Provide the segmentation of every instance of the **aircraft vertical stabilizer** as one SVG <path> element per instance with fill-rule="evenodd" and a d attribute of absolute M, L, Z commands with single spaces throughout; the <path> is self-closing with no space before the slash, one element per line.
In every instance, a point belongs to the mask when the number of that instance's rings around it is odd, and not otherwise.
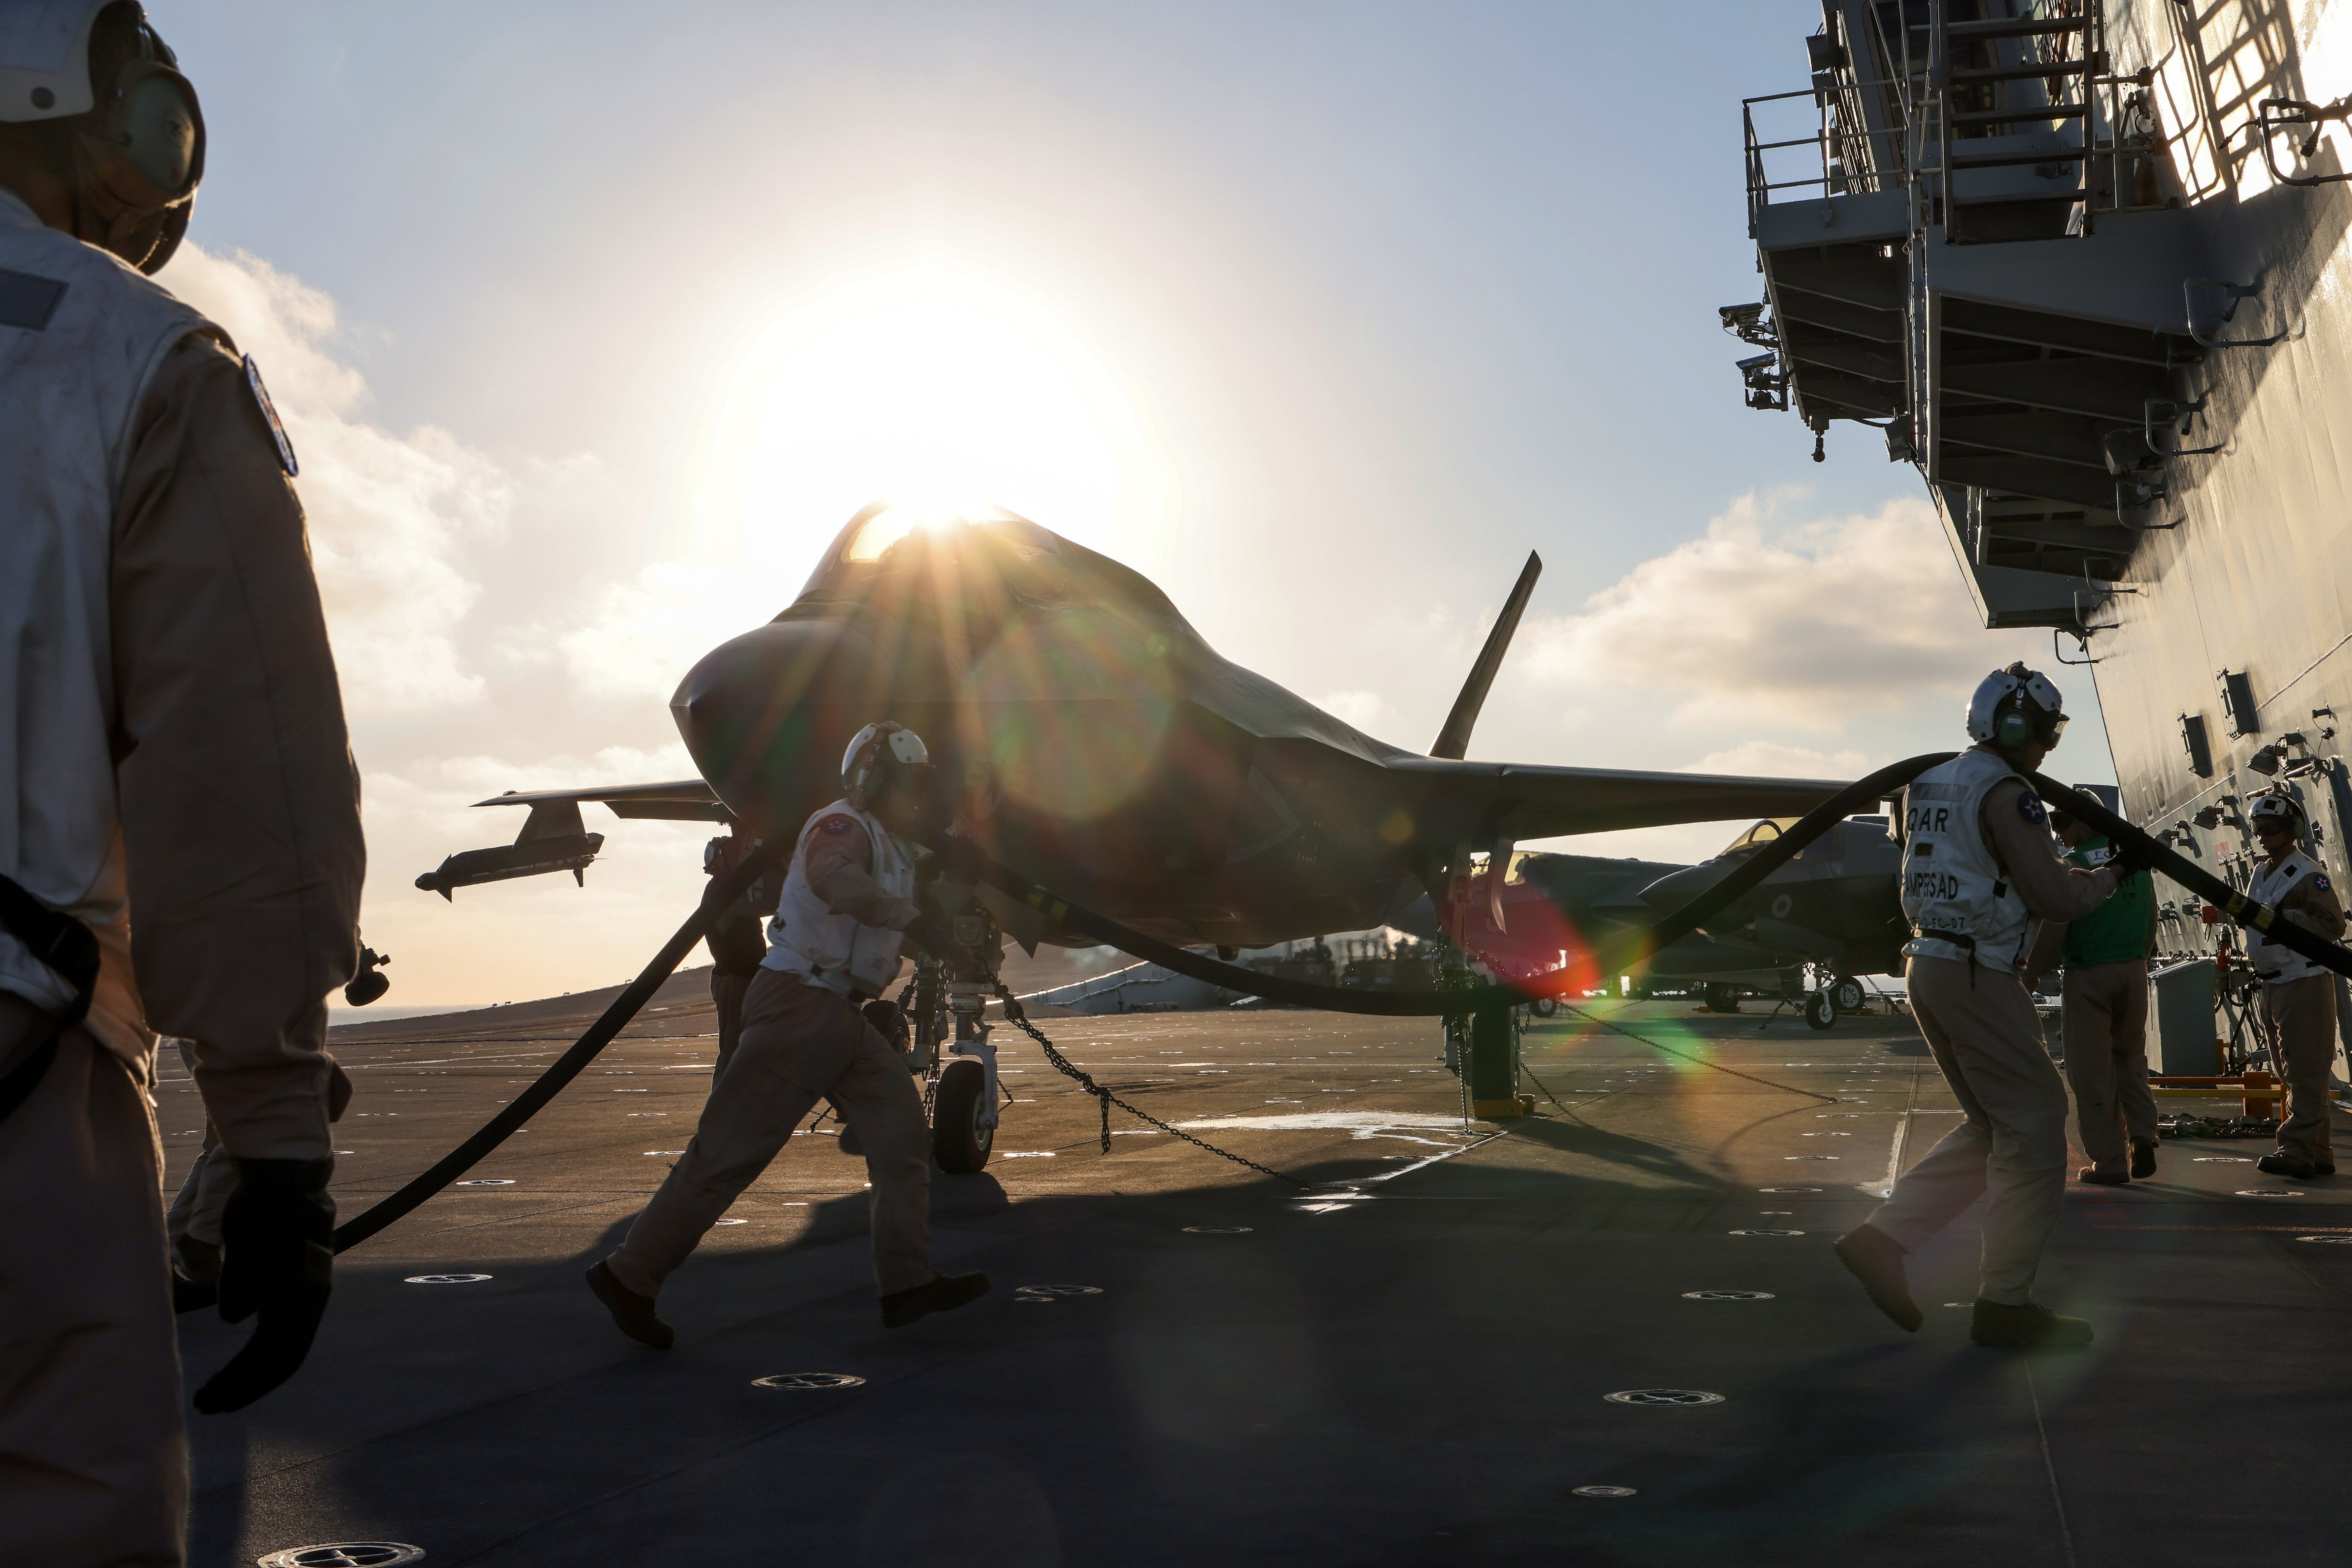
<path fill-rule="evenodd" d="M 1469 736 L 1543 567 L 1538 554 L 1532 551 L 1429 753 L 1433 757 L 1460 761 L 1465 756 Z"/>

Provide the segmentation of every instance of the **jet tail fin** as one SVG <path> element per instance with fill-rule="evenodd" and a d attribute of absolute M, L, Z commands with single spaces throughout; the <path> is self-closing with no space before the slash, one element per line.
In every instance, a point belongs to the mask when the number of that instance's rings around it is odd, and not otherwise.
<path fill-rule="evenodd" d="M 1432 748 L 1430 756 L 1458 761 L 1465 757 L 1469 736 L 1543 567 L 1538 553 L 1531 552 Z"/>

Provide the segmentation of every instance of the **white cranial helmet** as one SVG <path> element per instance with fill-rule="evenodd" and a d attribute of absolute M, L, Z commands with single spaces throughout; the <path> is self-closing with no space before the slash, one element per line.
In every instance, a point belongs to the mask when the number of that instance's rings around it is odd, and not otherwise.
<path fill-rule="evenodd" d="M 1987 676 L 1974 692 L 1967 711 L 1967 731 L 1971 741 L 2014 748 L 2037 741 L 2048 748 L 2056 746 L 2068 721 L 2063 711 L 2063 697 L 2046 677 L 2019 662 Z"/>
<path fill-rule="evenodd" d="M 921 784 L 932 765 L 928 749 L 919 734 L 894 721 L 886 721 L 868 724 L 852 739 L 843 756 L 842 781 L 845 797 L 861 811 L 870 807 L 895 777 Z"/>
<path fill-rule="evenodd" d="M 2247 814 L 2250 826 L 2258 831 L 2268 823 L 2284 822 L 2290 830 L 2299 835 L 2304 825 L 2304 814 L 2299 804 L 2282 790 L 2261 795 L 2251 802 Z"/>

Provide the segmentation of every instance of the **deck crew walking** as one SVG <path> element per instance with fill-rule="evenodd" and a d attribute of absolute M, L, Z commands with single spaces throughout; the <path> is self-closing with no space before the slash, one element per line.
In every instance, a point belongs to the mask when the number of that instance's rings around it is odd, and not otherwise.
<path fill-rule="evenodd" d="M 2066 1076 L 2074 1094 L 2078 1137 L 2091 1163 L 2076 1172 L 2078 1181 L 2113 1186 L 2155 1175 L 2158 1163 L 2158 1107 L 2147 1080 L 2146 1040 L 2148 992 L 2147 963 L 2157 920 L 2152 874 L 2143 868 L 2123 879 L 2116 892 L 2091 913 L 2069 923 L 2048 922 L 2037 942 L 2036 970 L 2054 956 L 2063 958 L 2062 1019 Z M 2095 869 L 2114 859 L 2114 846 L 2087 825 L 2053 810 L 2050 818 L 2074 865 Z"/>
<path fill-rule="evenodd" d="M 1979 1344 L 2017 1346 L 2088 1343 L 2093 1331 L 2085 1321 L 2057 1316 L 2031 1299 L 2040 1255 L 2060 1210 L 2065 1178 L 2067 1097 L 2021 977 L 2034 919 L 2071 921 L 2097 908 L 2133 868 L 2118 859 L 2095 871 L 2069 867 L 2055 853 L 2043 805 L 2021 774 L 2038 768 L 2066 726 L 2060 694 L 2046 678 L 2016 663 L 1980 682 L 1966 713 L 1972 749 L 1924 774 L 1906 791 L 1902 904 L 1915 934 L 1906 949 L 1908 992 L 1921 1030 L 1965 1118 L 1895 1184 L 1887 1201 L 1835 1245 L 1837 1255 L 1888 1318 L 1916 1332 L 1923 1315 L 1910 1295 L 1903 1260 L 1982 1196 L 1988 1201 L 1971 1336 Z"/>
<path fill-rule="evenodd" d="M 819 1097 L 829 1100 L 859 1138 L 870 1181 L 875 1277 L 886 1327 L 969 1303 L 989 1289 L 985 1275 L 940 1276 L 930 1263 L 929 1218 L 929 1138 L 907 1059 L 876 1026 L 872 1011 L 900 968 L 902 942 L 910 934 L 936 952 L 949 946 L 916 904 L 915 854 L 904 838 L 936 794 L 928 751 L 915 732 L 887 722 L 866 726 L 852 742 L 843 762 L 845 798 L 814 813 L 802 830 L 788 869 L 768 952 L 746 996 L 740 1041 L 716 1082 L 692 1140 L 617 1251 L 588 1270 L 589 1285 L 625 1334 L 660 1349 L 669 1347 L 675 1332 L 655 1311 L 660 1286 L 778 1153 Z"/>
<path fill-rule="evenodd" d="M 2335 978 L 2330 972 L 2253 928 L 2245 932 L 2246 953 L 2262 983 L 2262 1018 L 2275 1071 L 2287 1086 L 2287 1103 L 2273 1152 L 2257 1163 L 2263 1173 L 2300 1180 L 2335 1173 L 2330 1134 L 2329 1076 L 2336 1050 Z M 2331 941 L 2341 940 L 2347 926 L 2346 913 L 2326 871 L 2297 846 L 2306 826 L 2299 805 L 2283 791 L 2255 798 L 2247 814 L 2265 858 L 2248 888 L 2249 896 L 2286 920 Z"/>

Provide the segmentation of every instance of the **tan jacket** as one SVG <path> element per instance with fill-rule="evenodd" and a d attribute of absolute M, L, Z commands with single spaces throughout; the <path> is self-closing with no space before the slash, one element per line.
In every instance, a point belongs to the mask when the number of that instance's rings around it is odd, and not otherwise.
<path fill-rule="evenodd" d="M 313 1158 L 329 1153 L 324 996 L 355 970 L 357 912 L 364 864 L 356 779 L 301 510 L 236 354 L 206 332 L 190 332 L 156 366 L 137 405 L 116 500 L 106 597 L 113 661 L 111 733 L 132 973 L 147 1026 L 195 1042 L 196 1080 L 224 1144 L 236 1157 Z M 111 1028 L 100 1037 L 152 1083 L 153 1036 Z M 0 1061 L 12 1057 L 26 1030 L 24 1012 L 0 1009 Z M 100 934 L 119 948 L 120 927 Z"/>

